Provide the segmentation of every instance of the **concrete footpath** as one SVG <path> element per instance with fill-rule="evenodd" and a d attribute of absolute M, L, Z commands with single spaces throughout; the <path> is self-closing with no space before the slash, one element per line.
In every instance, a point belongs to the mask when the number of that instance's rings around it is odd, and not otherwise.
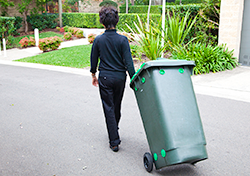
<path fill-rule="evenodd" d="M 201 94 L 231 99 L 241 101 L 250 102 L 250 80 L 249 82 L 250 74 L 250 67 L 244 66 L 239 66 L 234 69 L 216 73 L 212 73 L 200 75 L 196 75 L 192 76 L 193 83 L 194 85 L 194 89 L 196 93 Z M 37 46 L 24 49 L 19 49 L 15 48 L 13 49 L 7 50 L 7 57 L 3 57 L 3 52 L 1 52 L 0 59 L 0 64 L 4 64 L 18 66 L 35 68 L 52 70 L 77 74 L 89 76 L 89 70 L 83 69 L 69 68 L 65 67 L 36 64 L 28 63 L 16 62 L 12 61 L 15 60 L 40 54 L 42 53 Z M 73 46 L 89 44 L 86 38 L 81 39 L 63 42 L 59 48 L 59 49 Z M 105 29 L 97 29 L 93 30 L 87 29 L 82 29 L 86 37 L 89 33 L 99 34 Z"/>

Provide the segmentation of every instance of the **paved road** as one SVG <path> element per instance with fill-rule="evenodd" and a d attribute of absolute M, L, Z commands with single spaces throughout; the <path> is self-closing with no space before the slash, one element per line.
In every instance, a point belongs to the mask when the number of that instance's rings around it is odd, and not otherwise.
<path fill-rule="evenodd" d="M 250 143 L 249 138 L 250 130 L 249 125 L 250 103 L 197 94 L 197 99 L 207 141 L 207 147 L 209 159 L 198 163 L 194 166 L 186 164 L 168 167 L 158 171 L 154 170 L 150 175 L 143 168 L 142 157 L 145 152 L 149 151 L 147 142 L 134 95 L 128 85 L 124 96 L 122 117 L 120 129 L 122 143 L 119 153 L 114 153 L 108 147 L 108 142 L 104 119 L 99 98 L 98 89 L 92 86 L 90 77 L 78 74 L 67 73 L 23 67 L 19 67 L 0 64 L 0 159 L 0 176 L 54 176 L 77 176 L 82 175 L 91 176 L 118 175 L 131 176 L 160 175 L 194 176 L 249 175 L 250 171 L 249 163 Z"/>

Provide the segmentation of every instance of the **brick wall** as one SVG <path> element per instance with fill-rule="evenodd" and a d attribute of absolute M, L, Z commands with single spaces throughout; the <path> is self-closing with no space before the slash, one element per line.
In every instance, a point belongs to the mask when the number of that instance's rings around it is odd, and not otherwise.
<path fill-rule="evenodd" d="M 238 58 L 239 58 L 240 44 L 243 15 L 244 0 L 222 0 L 221 3 L 220 23 L 219 30 L 219 44 L 221 44 L 226 43 L 229 49 L 232 50 L 234 49 L 234 56 Z"/>
<path fill-rule="evenodd" d="M 99 8 L 99 4 L 104 0 L 93 0 L 89 2 L 91 3 L 89 4 L 82 4 L 80 5 L 80 9 L 79 11 L 83 13 L 99 13 L 99 12 L 101 8 L 100 6 Z M 118 0 L 112 0 L 114 1 L 119 5 L 117 6 L 122 5 L 116 1 Z M 118 9 L 119 11 L 119 8 Z"/>
<path fill-rule="evenodd" d="M 19 13 L 17 9 L 18 5 L 18 2 L 19 4 L 21 0 L 12 0 L 10 1 L 14 2 L 15 6 L 13 7 L 9 7 L 8 10 L 8 16 L 19 16 L 23 18 L 23 16 Z M 35 0 L 33 0 L 29 6 L 29 9 L 34 9 L 32 8 L 36 7 Z M 22 26 L 19 30 L 20 32 L 24 31 L 24 21 L 22 25 Z"/>

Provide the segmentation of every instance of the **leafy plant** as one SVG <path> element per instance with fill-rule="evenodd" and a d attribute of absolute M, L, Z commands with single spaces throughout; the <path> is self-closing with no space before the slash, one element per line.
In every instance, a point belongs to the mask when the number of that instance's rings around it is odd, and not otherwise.
<path fill-rule="evenodd" d="M 29 41 L 28 42 L 28 46 L 35 46 L 36 42 L 34 37 L 30 37 Z"/>
<path fill-rule="evenodd" d="M 209 44 L 216 45 L 218 44 L 218 34 L 220 15 L 220 1 L 222 0 L 204 0 L 204 2 L 201 7 L 203 7 L 199 10 L 198 15 L 199 15 L 196 25 L 195 23 L 196 32 L 197 30 L 200 36 L 201 36 L 200 39 L 201 42 L 209 42 Z"/>
<path fill-rule="evenodd" d="M 14 42 L 14 37 L 11 35 L 7 37 L 6 45 L 6 49 L 8 49 L 12 48 L 12 46 Z"/>
<path fill-rule="evenodd" d="M 68 29 L 69 33 L 70 31 L 74 36 L 76 33 L 79 29 L 75 27 L 69 27 Z"/>
<path fill-rule="evenodd" d="M 178 59 L 191 60 L 195 61 L 196 66 L 194 68 L 194 74 L 198 74 L 209 73 L 210 71 L 215 72 L 222 71 L 228 69 L 230 70 L 237 66 L 237 61 L 235 57 L 233 57 L 233 51 L 229 51 L 226 45 L 218 46 L 207 45 L 203 43 L 190 43 L 189 45 L 183 46 L 177 46 L 175 47 L 173 52 L 172 53 L 172 59 Z"/>
<path fill-rule="evenodd" d="M 65 31 L 64 28 L 61 28 L 60 31 L 62 33 L 66 32 Z"/>
<path fill-rule="evenodd" d="M 28 41 L 29 41 L 28 37 L 24 37 L 26 38 L 21 39 L 19 43 L 20 44 L 22 48 L 24 48 L 28 46 Z"/>
<path fill-rule="evenodd" d="M 143 24 L 138 15 L 138 24 L 134 22 L 134 26 L 133 30 L 130 26 L 127 25 L 128 29 L 129 27 L 130 29 L 133 34 L 133 38 L 136 43 L 141 47 L 142 47 L 142 50 L 147 57 L 152 60 L 156 60 L 159 56 L 160 58 L 162 54 L 166 49 L 168 44 L 164 44 L 162 47 L 162 40 L 161 31 L 162 31 L 161 27 L 161 23 L 159 21 L 158 24 L 155 24 L 155 23 L 151 21 L 150 25 L 149 25 L 146 23 Z"/>
<path fill-rule="evenodd" d="M 8 0 L 0 0 L 0 8 L 1 12 L 0 16 L 8 16 L 8 15 L 7 11 L 8 13 L 8 7 L 13 7 L 14 6 L 14 2 L 12 2 Z"/>
<path fill-rule="evenodd" d="M 202 3 L 205 1 L 203 0 L 175 0 L 175 4 L 180 4 L 181 1 L 181 4 L 191 4 Z"/>
<path fill-rule="evenodd" d="M 48 51 L 55 50 L 59 47 L 62 41 L 63 40 L 59 37 L 55 36 L 56 37 L 52 37 L 44 38 L 39 40 L 39 46 L 38 46 L 40 50 L 42 50 L 44 52 Z"/>
<path fill-rule="evenodd" d="M 44 38 L 57 36 L 61 38 L 63 38 L 63 35 L 58 33 L 52 32 L 42 32 L 40 33 L 39 34 L 39 39 L 43 39 Z M 12 46 L 9 48 L 17 47 L 21 47 L 21 45 L 19 43 L 21 39 L 26 37 L 31 38 L 29 37 L 34 37 L 34 34 L 30 35 L 29 35 L 14 37 L 13 39 Z"/>
<path fill-rule="evenodd" d="M 65 32 L 69 32 L 69 26 L 65 26 L 63 27 L 65 31 Z"/>
<path fill-rule="evenodd" d="M 188 34 L 191 30 L 193 26 L 196 21 L 196 16 L 194 19 L 190 18 L 190 12 L 187 12 L 185 16 L 181 18 L 178 14 L 177 17 L 174 11 L 172 11 L 172 16 L 168 10 L 167 17 L 168 17 L 166 26 L 167 30 L 167 34 L 168 34 L 165 39 L 167 42 L 169 39 L 171 47 L 174 47 L 180 45 L 184 45 L 185 40 Z M 193 38 L 190 42 L 196 39 L 197 38 Z"/>
<path fill-rule="evenodd" d="M 14 26 L 15 28 L 14 35 L 19 35 L 21 34 L 16 31 L 22 27 L 23 18 L 18 16 L 15 16 L 15 21 Z"/>
<path fill-rule="evenodd" d="M 31 24 L 32 28 L 33 29 L 37 28 L 40 31 L 46 28 L 56 28 L 57 24 L 57 22 L 58 14 L 32 14 L 34 15 L 27 16 L 27 21 Z"/>
<path fill-rule="evenodd" d="M 98 5 L 101 7 L 106 6 L 104 7 L 112 6 L 116 7 L 117 9 L 118 5 L 116 2 L 109 0 L 105 0 Z"/>
<path fill-rule="evenodd" d="M 130 4 L 128 12 L 131 13 L 147 13 L 148 11 L 148 5 L 133 5 L 131 6 Z M 150 12 L 153 14 L 161 14 L 162 8 L 162 6 L 160 5 L 153 5 L 155 6 L 151 6 L 151 8 Z M 127 7 L 123 6 L 118 7 L 120 8 L 120 13 L 125 13 L 126 9 L 126 8 Z"/>
<path fill-rule="evenodd" d="M 131 53 L 132 57 L 135 58 L 139 60 L 141 60 L 142 53 L 141 48 L 137 45 L 130 45 Z"/>
<path fill-rule="evenodd" d="M 66 26 L 82 28 L 103 28 L 99 21 L 99 14 L 97 13 L 64 13 L 62 14 L 63 18 L 63 25 Z M 121 30 L 123 30 L 127 32 L 130 32 L 130 29 L 126 26 L 126 22 L 129 26 L 132 26 L 134 21 L 137 21 L 137 14 L 119 14 L 119 21 L 117 25 L 117 28 Z M 157 23 L 161 17 L 161 15 L 159 14 L 150 14 L 150 20 L 155 21 L 153 22 Z M 147 14 L 138 14 L 138 15 L 143 23 L 147 21 Z"/>
<path fill-rule="evenodd" d="M 89 43 L 93 43 L 95 38 L 96 38 L 97 35 L 92 33 L 90 34 L 88 34 L 88 41 Z"/>
<path fill-rule="evenodd" d="M 78 38 L 84 38 L 83 31 L 79 29 L 76 33 L 75 36 Z"/>
<path fill-rule="evenodd" d="M 0 17 L 0 39 L 2 40 L 3 38 L 7 38 L 9 36 L 14 34 L 14 32 L 16 29 L 14 25 L 15 21 L 15 18 L 13 17 Z"/>
<path fill-rule="evenodd" d="M 67 40 L 71 40 L 72 38 L 72 33 L 68 32 L 65 32 L 64 35 L 64 39 Z"/>
<path fill-rule="evenodd" d="M 25 37 L 21 39 L 19 43 L 23 49 L 24 48 L 25 48 L 29 46 L 35 46 L 35 41 L 34 37 L 29 37 L 31 38 Z"/>

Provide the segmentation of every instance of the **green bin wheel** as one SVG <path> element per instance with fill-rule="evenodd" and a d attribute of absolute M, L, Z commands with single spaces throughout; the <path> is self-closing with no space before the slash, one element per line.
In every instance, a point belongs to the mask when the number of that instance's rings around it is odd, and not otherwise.
<path fill-rule="evenodd" d="M 145 169 L 149 172 L 151 172 L 153 169 L 153 158 L 151 154 L 147 152 L 146 152 L 143 157 L 144 165 Z"/>

